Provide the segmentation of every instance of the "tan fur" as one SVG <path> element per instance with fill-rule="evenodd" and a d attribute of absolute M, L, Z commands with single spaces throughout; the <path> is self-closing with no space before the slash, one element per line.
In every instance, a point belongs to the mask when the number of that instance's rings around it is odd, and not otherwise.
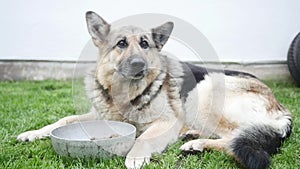
<path fill-rule="evenodd" d="M 231 132 L 239 127 L 239 126 L 236 122 L 232 122 L 227 119 L 223 116 L 222 116 L 219 121 L 219 123 L 217 129 L 218 130 L 219 130 L 225 133 L 230 132 Z"/>

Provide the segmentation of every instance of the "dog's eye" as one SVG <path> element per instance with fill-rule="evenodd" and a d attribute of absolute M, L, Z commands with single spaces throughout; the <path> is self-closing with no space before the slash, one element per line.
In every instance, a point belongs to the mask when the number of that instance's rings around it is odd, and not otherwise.
<path fill-rule="evenodd" d="M 117 44 L 118 47 L 121 48 L 126 48 L 128 45 L 126 41 L 124 40 L 120 40 Z"/>
<path fill-rule="evenodd" d="M 140 42 L 140 46 L 144 49 L 150 48 L 149 47 L 149 45 L 147 41 L 143 40 Z"/>

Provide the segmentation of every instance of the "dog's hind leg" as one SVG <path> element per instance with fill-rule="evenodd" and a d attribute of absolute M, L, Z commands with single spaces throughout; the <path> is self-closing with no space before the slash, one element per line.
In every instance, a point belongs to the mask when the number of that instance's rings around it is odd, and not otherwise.
<path fill-rule="evenodd" d="M 39 139 L 44 138 L 49 136 L 50 132 L 54 129 L 64 125 L 69 124 L 76 122 L 97 119 L 97 114 L 92 108 L 91 111 L 89 113 L 80 115 L 74 115 L 65 117 L 52 124 L 46 126 L 40 129 L 36 130 L 27 131 L 23 133 L 20 134 L 17 138 L 17 140 L 22 141 L 34 141 L 35 139 Z"/>
<path fill-rule="evenodd" d="M 192 140 L 184 144 L 179 148 L 184 152 L 190 153 L 201 152 L 205 150 L 214 149 L 218 151 L 226 151 L 229 155 L 233 155 L 230 148 L 230 143 L 232 139 L 226 138 L 222 138 L 218 139 L 198 139 Z"/>

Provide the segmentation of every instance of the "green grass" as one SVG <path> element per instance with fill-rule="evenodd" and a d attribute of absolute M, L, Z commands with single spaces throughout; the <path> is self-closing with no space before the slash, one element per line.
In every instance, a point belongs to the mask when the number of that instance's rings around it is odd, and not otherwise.
<path fill-rule="evenodd" d="M 69 81 L 49 81 L 33 82 L 23 81 L 21 82 L 0 82 L 0 137 L 1 141 L 0 148 L 0 168 L 96 168 L 125 168 L 124 162 L 125 158 L 101 159 L 75 159 L 58 156 L 53 150 L 50 139 L 39 140 L 32 142 L 28 142 L 24 143 L 16 141 L 17 135 L 27 130 L 37 129 L 53 122 L 67 115 L 76 114 L 76 108 L 74 107 L 72 93 L 72 83 Z M 280 152 L 273 156 L 273 161 L 271 168 L 277 169 L 288 168 L 300 168 L 300 88 L 296 88 L 292 83 L 274 82 L 266 82 L 273 90 L 278 99 L 293 113 L 294 123 L 293 133 L 289 139 L 285 142 Z M 157 154 L 153 156 L 152 163 L 145 168 L 203 168 L 207 169 L 224 168 L 238 168 L 240 167 L 233 159 L 222 152 L 212 151 L 186 156 L 182 155 L 178 148 L 184 142 L 180 141 L 168 147 L 170 148 L 162 154 Z"/>

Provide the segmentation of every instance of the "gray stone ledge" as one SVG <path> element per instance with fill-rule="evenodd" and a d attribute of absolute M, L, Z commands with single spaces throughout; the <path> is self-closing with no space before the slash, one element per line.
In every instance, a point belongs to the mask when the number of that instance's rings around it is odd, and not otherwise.
<path fill-rule="evenodd" d="M 64 80 L 83 77 L 86 75 L 87 70 L 96 64 L 93 62 L 84 62 L 62 61 L 20 61 L 2 60 L 0 63 L 0 80 L 42 80 L 49 79 Z M 195 63 L 199 65 L 204 65 L 208 67 L 215 68 L 222 68 L 226 69 L 242 71 L 247 72 L 253 74 L 259 78 L 263 80 L 290 80 L 292 79 L 287 66 L 286 62 L 271 62 L 249 63 L 216 63 L 210 62 L 203 64 Z"/>

